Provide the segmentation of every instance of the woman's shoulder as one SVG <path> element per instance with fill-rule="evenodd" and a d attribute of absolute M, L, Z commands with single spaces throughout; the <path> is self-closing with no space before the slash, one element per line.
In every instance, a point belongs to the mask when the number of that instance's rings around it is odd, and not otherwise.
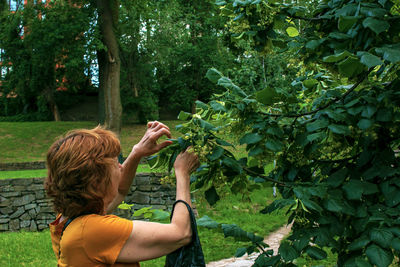
<path fill-rule="evenodd" d="M 100 233 L 104 235 L 111 234 L 126 232 L 130 232 L 132 229 L 132 221 L 119 217 L 115 215 L 104 215 L 90 214 L 92 215 L 87 215 L 82 218 L 82 229 L 85 233 L 90 235 L 93 234 Z"/>
<path fill-rule="evenodd" d="M 95 214 L 92 214 L 88 215 L 84 215 L 82 219 L 87 222 L 109 223 L 117 223 L 121 222 L 125 223 L 129 222 L 131 223 L 132 221 L 120 217 L 116 215 L 111 214 L 103 215 Z"/>

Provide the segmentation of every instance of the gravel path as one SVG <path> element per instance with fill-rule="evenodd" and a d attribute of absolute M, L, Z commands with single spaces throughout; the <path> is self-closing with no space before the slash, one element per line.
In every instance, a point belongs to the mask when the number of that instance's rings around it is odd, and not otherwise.
<path fill-rule="evenodd" d="M 208 267 L 248 267 L 253 265 L 256 258 L 258 257 L 259 253 L 253 253 L 249 255 L 246 254 L 239 258 L 235 258 L 235 257 L 227 259 L 211 262 L 206 265 Z M 263 241 L 269 245 L 269 249 L 273 249 L 275 254 L 277 253 L 280 243 L 283 238 L 288 235 L 291 229 L 291 225 L 285 225 L 269 235 Z"/>

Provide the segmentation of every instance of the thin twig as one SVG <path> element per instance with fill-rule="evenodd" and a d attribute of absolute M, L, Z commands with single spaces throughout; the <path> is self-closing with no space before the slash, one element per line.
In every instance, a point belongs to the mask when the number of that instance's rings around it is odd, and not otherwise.
<path fill-rule="evenodd" d="M 255 175 L 264 179 L 271 182 L 278 184 L 282 186 L 289 186 L 287 187 L 291 186 L 287 184 L 287 183 L 275 180 L 271 178 L 261 174 L 259 174 L 245 167 L 242 168 L 248 173 L 252 175 Z"/>
<path fill-rule="evenodd" d="M 290 18 L 303 20 L 310 21 L 328 20 L 330 19 L 327 18 L 322 18 L 318 16 L 319 17 L 311 17 L 311 18 L 296 16 L 289 16 Z"/>
<path fill-rule="evenodd" d="M 266 254 L 266 252 L 262 246 L 257 242 L 255 243 L 258 248 L 264 253 L 262 254 Z"/>

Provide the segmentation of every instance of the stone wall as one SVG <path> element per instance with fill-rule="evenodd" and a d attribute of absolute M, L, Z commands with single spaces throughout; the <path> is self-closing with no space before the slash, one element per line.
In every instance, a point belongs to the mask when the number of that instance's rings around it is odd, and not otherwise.
<path fill-rule="evenodd" d="M 12 179 L 0 180 L 0 231 L 13 231 L 24 230 L 33 231 L 42 230 L 48 228 L 48 224 L 54 220 L 55 216 L 52 206 L 51 201 L 47 199 L 43 185 L 44 178 L 31 178 L 29 179 Z M 151 206 L 158 209 L 170 210 L 175 199 L 175 188 L 167 185 L 160 185 L 160 180 L 161 174 L 143 173 L 136 176 L 129 193 L 125 199 L 125 203 L 134 204 L 133 209 L 137 210 L 143 207 Z M 126 218 L 130 217 L 131 212 L 126 210 L 116 210 L 115 214 Z"/>
<path fill-rule="evenodd" d="M 0 171 L 4 171 L 21 170 L 41 169 L 45 169 L 46 168 L 45 163 L 44 161 L 36 162 L 29 162 L 11 163 L 0 163 Z"/>

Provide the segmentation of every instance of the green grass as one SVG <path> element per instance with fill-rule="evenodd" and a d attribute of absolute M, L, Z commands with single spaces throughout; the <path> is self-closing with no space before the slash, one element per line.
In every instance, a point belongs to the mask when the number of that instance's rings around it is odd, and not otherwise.
<path fill-rule="evenodd" d="M 28 170 L 8 171 L 0 171 L 0 180 L 3 179 L 12 179 L 27 178 L 31 178 L 46 177 L 47 175 L 47 169 L 40 169 L 36 170 Z M 137 170 L 137 173 L 141 173 L 156 172 L 155 170 L 150 169 L 150 167 L 146 164 L 140 164 Z"/>
<path fill-rule="evenodd" d="M 43 177 L 47 176 L 47 170 L 45 169 L 41 169 L 37 170 L 29 170 L 9 171 L 0 171 L 0 179 L 5 179 L 24 178 L 34 178 Z"/>
<path fill-rule="evenodd" d="M 54 253 L 51 246 L 50 232 L 48 230 L 41 232 L 12 232 L 0 233 L 0 266 L 5 267 L 26 266 L 39 267 L 53 267 L 57 265 Z"/>
<path fill-rule="evenodd" d="M 92 128 L 98 125 L 94 122 L 0 122 L 0 146 L 1 150 L 0 157 L 0 162 L 4 163 L 9 162 L 21 162 L 44 161 L 48 149 L 53 142 L 60 136 L 73 129 L 82 128 Z M 123 126 L 121 133 L 121 143 L 123 154 L 127 156 L 134 144 L 138 143 L 146 130 L 146 125 L 133 124 Z M 179 134 L 175 130 L 175 126 L 181 122 L 178 121 L 162 121 L 171 128 L 174 138 Z"/>

